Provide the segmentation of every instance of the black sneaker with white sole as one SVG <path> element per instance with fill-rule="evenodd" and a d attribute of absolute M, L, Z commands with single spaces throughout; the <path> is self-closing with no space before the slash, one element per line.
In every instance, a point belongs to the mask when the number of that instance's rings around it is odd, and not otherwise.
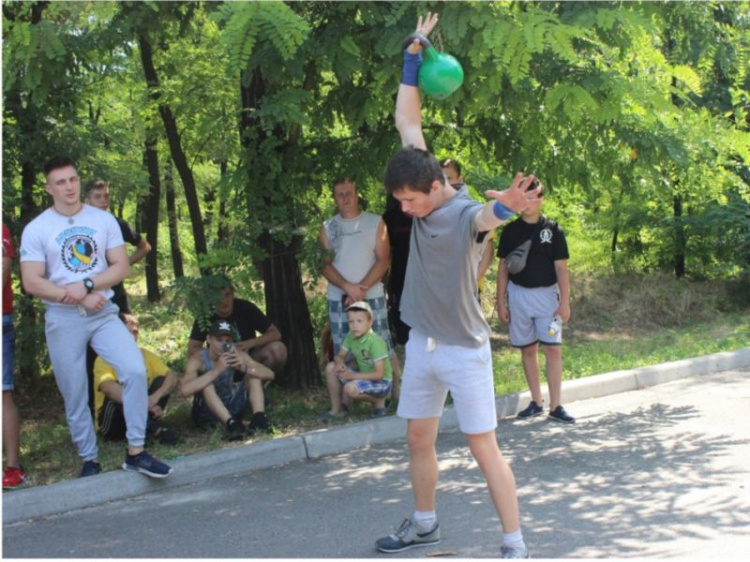
<path fill-rule="evenodd" d="M 575 418 L 569 414 L 567 412 L 561 404 L 554 411 L 549 412 L 548 416 L 550 420 L 571 424 L 576 422 Z"/>
<path fill-rule="evenodd" d="M 123 463 L 122 468 L 127 471 L 139 472 L 153 478 L 165 478 L 170 475 L 173 469 L 164 463 L 154 458 L 145 450 L 136 455 L 130 455 L 126 452 L 125 462 Z"/>
<path fill-rule="evenodd" d="M 538 405 L 533 399 L 526 408 L 522 410 L 517 414 L 517 418 L 522 419 L 526 419 L 542 414 L 544 410 L 543 406 Z"/>
<path fill-rule="evenodd" d="M 394 553 L 401 552 L 410 548 L 433 545 L 440 542 L 440 533 L 439 524 L 436 522 L 433 528 L 427 532 L 420 533 L 416 524 L 410 519 L 405 519 L 398 528 L 395 533 L 376 541 L 376 546 L 379 551 L 387 553 Z"/>

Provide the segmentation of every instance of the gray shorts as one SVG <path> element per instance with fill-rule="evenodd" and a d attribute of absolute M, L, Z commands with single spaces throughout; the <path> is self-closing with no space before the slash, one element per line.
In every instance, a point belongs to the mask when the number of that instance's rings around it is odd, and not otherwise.
<path fill-rule="evenodd" d="M 491 350 L 489 340 L 477 349 L 437 342 L 412 328 L 406 347 L 406 358 L 397 413 L 401 417 L 407 419 L 427 419 L 441 416 L 447 395 L 450 390 L 461 431 L 466 434 L 481 434 L 496 429 L 497 423 Z"/>
<path fill-rule="evenodd" d="M 547 345 L 562 345 L 562 328 L 553 336 L 549 336 L 549 325 L 553 321 L 555 312 L 559 304 L 559 293 L 557 285 L 529 289 L 509 282 L 507 292 L 508 308 L 510 316 L 509 334 L 511 346 L 521 348 L 540 342 Z"/>

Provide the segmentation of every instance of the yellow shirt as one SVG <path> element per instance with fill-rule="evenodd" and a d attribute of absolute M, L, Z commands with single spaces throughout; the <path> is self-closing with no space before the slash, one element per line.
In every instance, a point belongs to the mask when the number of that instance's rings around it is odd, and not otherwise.
<path fill-rule="evenodd" d="M 104 361 L 101 357 L 97 357 L 94 366 L 94 383 L 95 405 L 95 414 L 94 418 L 96 429 L 99 430 L 99 414 L 104 403 L 105 395 L 99 388 L 102 383 L 106 381 L 113 381 L 118 382 L 117 374 L 114 368 Z M 169 369 L 159 356 L 145 349 L 140 348 L 143 356 L 147 374 L 147 385 L 150 386 L 155 378 L 165 375 Z"/>

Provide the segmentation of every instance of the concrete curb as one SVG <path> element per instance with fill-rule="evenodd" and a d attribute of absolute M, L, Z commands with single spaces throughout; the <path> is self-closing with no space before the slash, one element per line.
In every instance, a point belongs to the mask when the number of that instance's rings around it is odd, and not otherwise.
<path fill-rule="evenodd" d="M 169 463 L 174 467 L 174 473 L 166 480 L 155 480 L 121 471 L 115 471 L 80 480 L 75 480 L 2 494 L 3 524 L 52 515 L 170 488 L 194 483 L 219 476 L 225 476 L 348 451 L 378 443 L 404 439 L 406 421 L 395 416 L 390 417 L 308 432 L 303 434 L 175 459 Z M 679 379 L 750 366 L 750 347 L 731 352 L 725 352 L 652 366 L 603 374 L 566 382 L 563 386 L 563 401 L 567 403 L 645 388 Z M 530 393 L 526 392 L 500 396 L 496 399 L 498 418 L 514 416 L 527 402 Z M 441 431 L 458 427 L 454 409 L 448 406 L 441 420 Z"/>

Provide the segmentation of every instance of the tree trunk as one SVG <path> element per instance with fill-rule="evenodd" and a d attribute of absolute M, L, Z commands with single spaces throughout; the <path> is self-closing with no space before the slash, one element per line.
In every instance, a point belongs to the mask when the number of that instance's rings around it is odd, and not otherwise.
<path fill-rule="evenodd" d="M 286 370 L 277 379 L 280 385 L 299 389 L 320 385 L 320 371 L 316 354 L 311 322 L 302 282 L 302 275 L 297 256 L 301 246 L 301 239 L 296 235 L 289 247 L 274 239 L 265 226 L 257 241 L 266 256 L 261 267 L 265 290 L 266 305 L 269 318 L 277 325 L 288 348 L 288 358 Z M 246 162 L 248 181 L 247 191 L 248 211 L 257 215 L 262 212 L 262 208 L 271 204 L 265 195 L 266 191 L 276 189 L 275 185 L 265 185 L 260 193 L 253 192 L 252 188 L 258 177 L 263 177 L 262 168 L 268 167 L 267 156 L 260 152 L 264 142 L 271 135 L 282 139 L 283 131 L 268 132 L 261 128 L 257 112 L 266 93 L 264 78 L 256 68 L 247 87 L 241 79 L 241 92 L 242 108 L 240 126 L 240 139 L 247 152 Z M 291 141 L 284 137 L 275 152 L 280 153 L 288 148 Z M 277 182 L 283 181 L 280 175 L 268 173 Z M 299 135 L 293 132 L 292 137 L 295 142 Z"/>
<path fill-rule="evenodd" d="M 159 101 L 158 108 L 164 125 L 172 159 L 177 169 L 183 184 L 191 221 L 196 255 L 200 261 L 201 256 L 207 254 L 207 245 L 195 180 L 181 145 L 181 141 L 176 121 L 170 107 Z M 156 100 L 160 99 L 158 75 L 153 60 L 153 49 L 145 34 L 139 33 L 138 38 L 142 62 L 151 99 Z"/>
<path fill-rule="evenodd" d="M 229 235 L 226 219 L 226 196 L 220 198 L 218 214 L 218 221 L 219 223 L 217 233 L 217 240 L 221 243 L 225 242 L 228 239 Z M 227 174 L 228 166 L 228 162 L 226 159 L 222 159 L 220 163 L 220 171 L 222 180 L 224 180 Z"/>
<path fill-rule="evenodd" d="M 157 147 L 157 138 L 153 130 L 149 130 L 145 141 L 144 156 L 144 162 L 148 171 L 150 188 L 148 196 L 142 200 L 143 206 L 142 221 L 147 240 L 153 249 L 145 257 L 146 264 L 145 268 L 147 288 L 147 298 L 149 302 L 159 302 L 160 296 L 158 266 L 158 234 L 159 212 L 161 193 L 161 185 Z"/>
<path fill-rule="evenodd" d="M 279 375 L 279 384 L 297 389 L 305 389 L 320 385 L 320 374 L 316 354 L 315 341 L 305 293 L 301 283 L 302 275 L 297 255 L 301 252 L 303 236 L 295 235 L 288 246 L 274 239 L 266 230 L 258 240 L 268 255 L 263 261 L 264 289 L 268 315 L 279 328 L 288 349 L 288 357 L 285 371 Z"/>
<path fill-rule="evenodd" d="M 183 262 L 177 226 L 177 216 L 173 176 L 171 163 L 168 163 L 165 176 L 166 202 L 170 239 L 171 257 L 175 279 L 184 277 L 184 271 Z"/>
<path fill-rule="evenodd" d="M 675 246 L 674 255 L 674 271 L 677 278 L 683 278 L 686 272 L 685 267 L 686 237 L 683 219 L 682 201 L 682 197 L 678 192 L 673 199 L 674 221 Z"/>

